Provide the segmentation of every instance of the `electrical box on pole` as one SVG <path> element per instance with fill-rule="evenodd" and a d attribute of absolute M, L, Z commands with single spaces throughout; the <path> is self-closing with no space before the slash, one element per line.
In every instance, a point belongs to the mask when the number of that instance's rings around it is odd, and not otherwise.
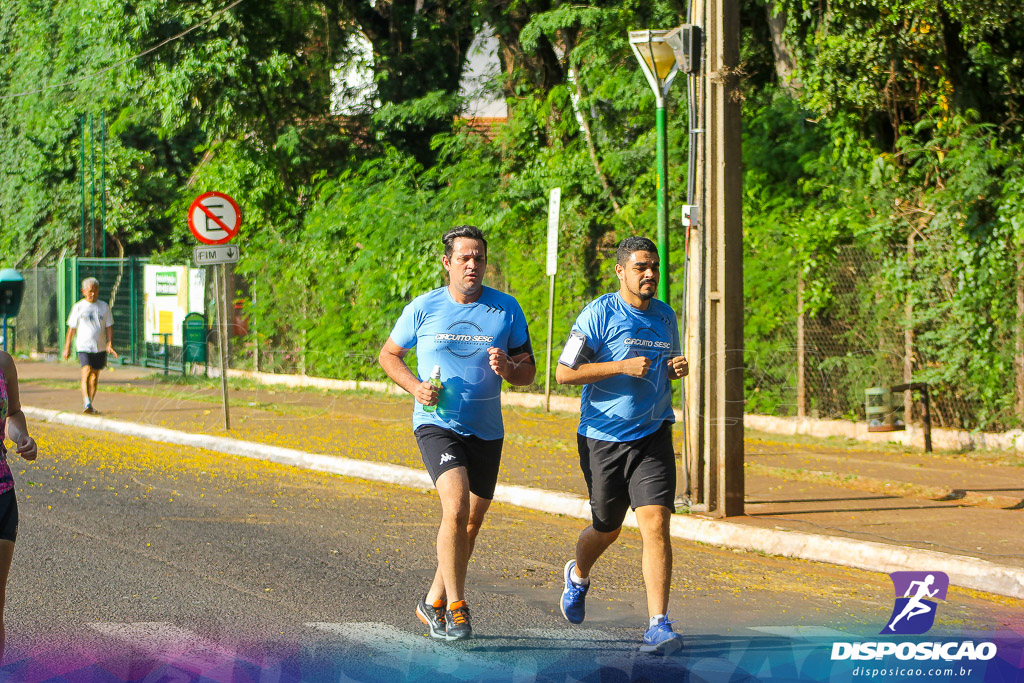
<path fill-rule="evenodd" d="M 701 70 L 701 57 L 703 50 L 703 32 L 700 26 L 684 24 L 671 31 L 665 38 L 665 42 L 671 46 L 675 55 L 678 67 L 683 73 L 692 74 L 698 74 Z"/>

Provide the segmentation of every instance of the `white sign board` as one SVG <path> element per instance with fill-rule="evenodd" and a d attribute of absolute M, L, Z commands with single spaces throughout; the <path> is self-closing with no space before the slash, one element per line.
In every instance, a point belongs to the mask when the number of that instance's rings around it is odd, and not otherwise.
<path fill-rule="evenodd" d="M 194 248 L 193 256 L 196 266 L 202 266 L 227 263 L 235 263 L 239 260 L 240 252 L 239 248 L 232 245 L 216 245 L 212 246 L 202 246 Z"/>
<path fill-rule="evenodd" d="M 546 274 L 553 277 L 557 271 L 557 266 L 558 232 L 561 188 L 555 188 L 550 191 L 549 203 L 547 245 L 547 261 Z"/>
<path fill-rule="evenodd" d="M 146 342 L 163 343 L 162 334 L 170 334 L 169 343 L 178 346 L 182 344 L 181 328 L 184 317 L 191 312 L 204 312 L 205 271 L 200 269 L 191 269 L 186 266 L 178 266 L 144 265 L 144 332 Z"/>

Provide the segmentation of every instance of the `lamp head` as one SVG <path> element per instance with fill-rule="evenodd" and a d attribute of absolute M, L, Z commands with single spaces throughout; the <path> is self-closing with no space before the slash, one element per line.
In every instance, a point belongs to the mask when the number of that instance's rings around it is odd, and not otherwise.
<path fill-rule="evenodd" d="M 660 107 L 679 68 L 672 46 L 665 39 L 673 31 L 667 30 L 635 30 L 629 32 L 630 45 L 648 81 L 655 93 Z"/>

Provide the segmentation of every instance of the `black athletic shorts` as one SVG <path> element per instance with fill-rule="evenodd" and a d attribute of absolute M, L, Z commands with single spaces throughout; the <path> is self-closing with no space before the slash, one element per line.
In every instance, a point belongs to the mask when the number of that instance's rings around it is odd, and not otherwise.
<path fill-rule="evenodd" d="M 594 530 L 607 533 L 620 528 L 628 509 L 649 505 L 662 505 L 675 512 L 676 467 L 671 438 L 671 422 L 665 421 L 655 432 L 639 439 L 627 442 L 612 442 L 593 439 L 577 434 L 580 463 L 587 485 L 591 504 Z"/>
<path fill-rule="evenodd" d="M 78 356 L 80 361 L 80 367 L 90 366 L 94 370 L 101 370 L 105 368 L 107 363 L 107 353 L 105 352 L 97 352 L 93 353 L 89 352 L 78 352 Z"/>
<path fill-rule="evenodd" d="M 503 439 L 484 440 L 474 436 L 464 436 L 447 429 L 432 425 L 422 425 L 414 432 L 426 468 L 435 484 L 439 476 L 446 471 L 458 467 L 464 467 L 467 472 L 470 490 L 476 496 L 489 500 L 493 499 L 500 462 Z"/>
<path fill-rule="evenodd" d="M 0 540 L 16 541 L 19 521 L 18 507 L 14 488 L 0 495 Z"/>

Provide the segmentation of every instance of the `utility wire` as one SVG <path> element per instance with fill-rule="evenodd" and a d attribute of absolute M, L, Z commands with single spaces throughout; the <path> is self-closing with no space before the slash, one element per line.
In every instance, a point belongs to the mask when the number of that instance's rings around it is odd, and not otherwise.
<path fill-rule="evenodd" d="M 140 58 L 155 51 L 169 43 L 177 40 L 208 23 L 244 1 L 236 0 L 233 3 L 215 12 L 207 18 L 176 35 L 171 37 L 144 51 L 96 71 L 67 81 L 28 91 L 0 96 L 0 100 L 8 99 L 36 94 L 71 85 L 96 77 Z"/>

